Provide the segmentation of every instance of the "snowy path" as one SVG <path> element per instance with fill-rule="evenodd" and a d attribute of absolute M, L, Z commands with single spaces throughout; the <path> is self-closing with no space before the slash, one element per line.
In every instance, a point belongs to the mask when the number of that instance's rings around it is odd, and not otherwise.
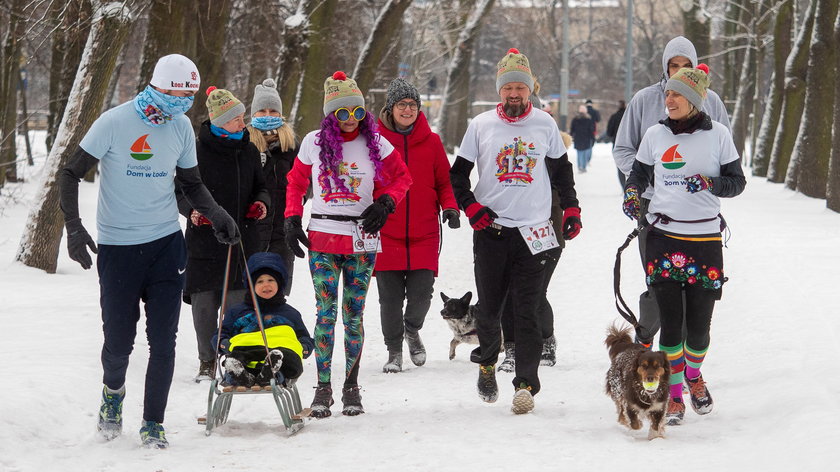
<path fill-rule="evenodd" d="M 453 362 L 447 359 L 450 332 L 440 317 L 439 290 L 457 297 L 473 287 L 470 228 L 463 220 L 459 231 L 446 230 L 441 273 L 423 335 L 429 358 L 426 366 L 388 375 L 380 372 L 386 356 L 378 319 L 378 295 L 374 285 L 367 304 L 367 338 L 360 379 L 366 414 L 355 418 L 341 417 L 339 400 L 332 419 L 313 421 L 294 437 L 285 437 L 270 396 L 235 400 L 229 423 L 207 438 L 195 418 L 204 415 L 208 386 L 191 381 L 198 365 L 189 306 L 183 305 L 175 375 L 165 424 L 171 448 L 165 451 L 140 450 L 138 437 L 147 346 L 141 329 L 128 373 L 124 436 L 109 444 L 97 444 L 93 435 L 101 378 L 99 359 L 101 336 L 96 275 L 69 261 L 63 247 L 57 275 L 48 275 L 12 262 L 26 217 L 25 200 L 34 193 L 30 185 L 7 187 L 21 203 L 14 205 L 4 195 L 0 217 L 0 332 L 4 337 L 0 407 L 0 471 L 83 470 L 87 471 L 324 470 L 367 470 L 442 471 L 658 469 L 664 467 L 776 471 L 825 469 L 839 440 L 840 378 L 826 367 L 840 335 L 835 272 L 840 266 L 840 215 L 824 209 L 824 201 L 806 198 L 760 179 L 749 179 L 744 195 L 724 202 L 723 211 L 733 231 L 725 255 L 729 282 L 714 315 L 712 346 L 703 371 L 716 401 L 714 413 L 702 418 L 689 411 L 684 426 L 668 428 L 666 440 L 646 441 L 646 429 L 633 433 L 616 424 L 613 405 L 602 389 L 608 359 L 603 344 L 605 328 L 618 318 L 612 302 L 612 272 L 615 250 L 633 227 L 620 211 L 620 192 L 608 144 L 598 144 L 590 171 L 575 177 L 583 211 L 584 232 L 565 250 L 550 289 L 558 342 L 558 366 L 539 369 L 543 384 L 534 413 L 515 418 L 510 412 L 511 374 L 500 374 L 501 399 L 494 405 L 483 404 L 475 394 L 476 366 L 468 362 L 469 347 L 461 345 Z M 300 259 L 291 303 L 301 311 L 310 329 L 314 326 L 312 289 Z M 644 284 L 634 243 L 624 256 L 623 294 L 632 302 Z M 94 227 L 96 185 L 81 185 L 82 217 L 91 231 Z M 314 358 L 309 358 L 300 385 L 303 400 L 308 406 L 315 381 Z M 343 371 L 334 369 L 334 387 L 343 382 Z M 344 360 L 338 349 L 335 366 Z"/>

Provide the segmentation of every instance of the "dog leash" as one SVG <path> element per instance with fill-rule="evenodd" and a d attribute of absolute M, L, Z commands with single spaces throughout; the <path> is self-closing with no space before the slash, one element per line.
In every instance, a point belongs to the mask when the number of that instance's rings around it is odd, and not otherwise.
<path fill-rule="evenodd" d="M 637 318 L 630 308 L 624 300 L 620 292 L 621 264 L 621 256 L 623 251 L 629 246 L 630 242 L 638 236 L 641 231 L 641 227 L 636 227 L 627 237 L 623 244 L 617 250 L 614 268 L 614 287 L 615 305 L 619 314 L 637 330 L 639 326 Z"/>

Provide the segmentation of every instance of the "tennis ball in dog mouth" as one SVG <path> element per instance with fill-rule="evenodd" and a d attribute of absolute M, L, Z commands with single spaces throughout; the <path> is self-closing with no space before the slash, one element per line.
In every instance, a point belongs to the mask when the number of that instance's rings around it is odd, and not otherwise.
<path fill-rule="evenodd" d="M 642 382 L 643 386 L 644 389 L 649 392 L 652 392 L 658 389 L 659 383 L 658 381 L 654 381 L 652 382 Z"/>

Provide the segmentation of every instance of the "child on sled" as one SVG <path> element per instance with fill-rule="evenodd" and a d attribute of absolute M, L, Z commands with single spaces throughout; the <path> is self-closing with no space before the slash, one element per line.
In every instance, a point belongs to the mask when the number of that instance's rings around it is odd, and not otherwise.
<path fill-rule="evenodd" d="M 250 292 L 246 294 L 244 302 L 231 307 L 224 315 L 218 344 L 220 353 L 225 354 L 223 385 L 251 387 L 255 385 L 268 386 L 273 375 L 278 385 L 291 386 L 303 371 L 302 359 L 308 357 L 314 349 L 314 343 L 298 311 L 286 303 L 284 292 L 287 274 L 282 258 L 274 253 L 263 252 L 253 254 L 247 262 L 259 307 L 270 355 L 270 363 L 266 365 L 266 350 Z M 217 335 L 210 341 L 215 345 Z"/>

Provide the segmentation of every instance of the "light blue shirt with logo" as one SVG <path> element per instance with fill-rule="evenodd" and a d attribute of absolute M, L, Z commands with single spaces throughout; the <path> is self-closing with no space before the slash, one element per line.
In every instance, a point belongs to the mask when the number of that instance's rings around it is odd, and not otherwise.
<path fill-rule="evenodd" d="M 109 245 L 136 245 L 156 240 L 180 230 L 174 183 L 176 167 L 187 169 L 197 166 L 195 135 L 189 119 L 181 114 L 165 125 L 154 127 L 147 125 L 135 111 L 133 101 L 128 101 L 102 114 L 94 123 L 79 145 L 88 153 L 99 160 L 100 184 L 97 212 L 98 243 Z"/>

